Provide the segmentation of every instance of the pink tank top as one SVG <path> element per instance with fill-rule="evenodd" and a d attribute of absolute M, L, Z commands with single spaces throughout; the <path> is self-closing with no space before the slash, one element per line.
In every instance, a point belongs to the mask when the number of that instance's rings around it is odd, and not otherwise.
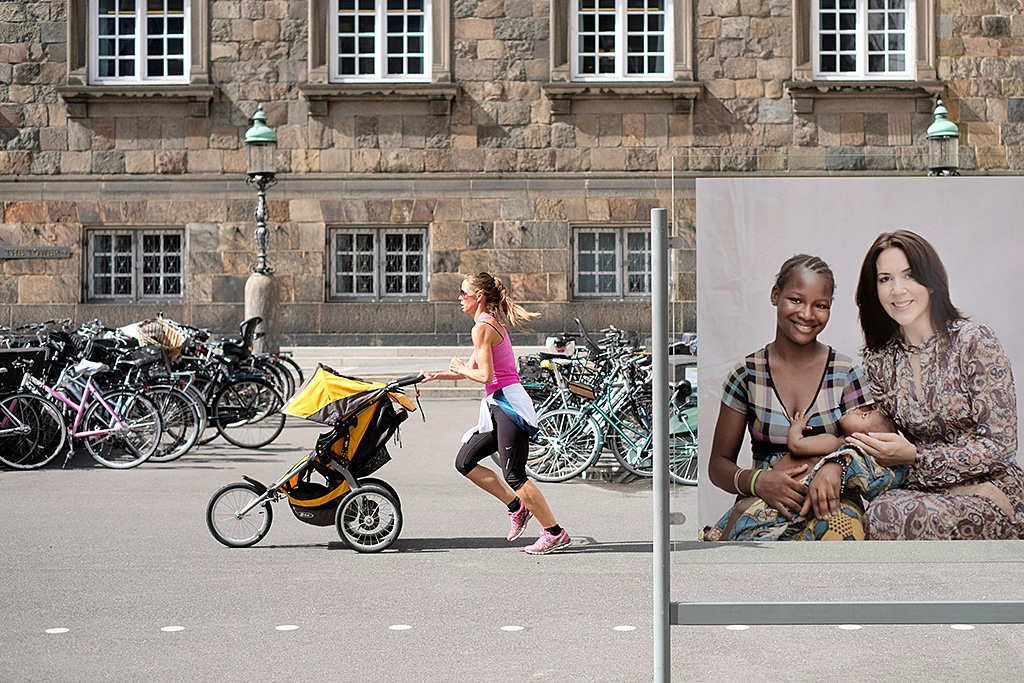
<path fill-rule="evenodd" d="M 491 349 L 494 375 L 493 381 L 485 386 L 488 397 L 499 389 L 515 384 L 520 383 L 515 356 L 507 331 L 501 324 L 497 323 L 502 333 L 502 341 Z M 485 318 L 497 321 L 491 314 L 483 314 L 478 322 L 484 322 Z"/>

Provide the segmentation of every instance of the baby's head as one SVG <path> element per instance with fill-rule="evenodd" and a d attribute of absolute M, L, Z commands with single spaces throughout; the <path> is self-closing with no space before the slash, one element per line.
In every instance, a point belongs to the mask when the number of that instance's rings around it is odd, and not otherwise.
<path fill-rule="evenodd" d="M 875 404 L 853 408 L 846 412 L 840 419 L 839 423 L 844 435 L 848 436 L 857 433 L 882 432 L 895 432 L 896 428 L 893 424 Z"/>

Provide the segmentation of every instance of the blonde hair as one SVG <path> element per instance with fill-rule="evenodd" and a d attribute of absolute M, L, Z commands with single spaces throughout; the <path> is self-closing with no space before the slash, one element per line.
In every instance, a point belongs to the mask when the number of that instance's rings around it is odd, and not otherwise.
<path fill-rule="evenodd" d="M 481 272 L 475 275 L 471 275 L 466 278 L 470 285 L 483 294 L 488 312 L 499 315 L 512 326 L 523 330 L 527 330 L 526 322 L 540 316 L 540 313 L 527 311 L 521 306 L 513 301 L 508 290 L 500 279 L 485 272 Z"/>

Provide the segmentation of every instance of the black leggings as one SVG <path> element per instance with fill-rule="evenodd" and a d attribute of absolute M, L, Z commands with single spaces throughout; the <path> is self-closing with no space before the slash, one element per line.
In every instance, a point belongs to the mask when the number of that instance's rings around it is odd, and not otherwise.
<path fill-rule="evenodd" d="M 504 479 L 513 491 L 517 491 L 528 481 L 525 466 L 528 457 L 529 441 L 527 434 L 514 423 L 498 406 L 488 405 L 493 425 L 492 431 L 474 434 L 461 448 L 456 459 L 456 469 L 464 476 L 468 475 L 481 460 L 497 452 Z"/>

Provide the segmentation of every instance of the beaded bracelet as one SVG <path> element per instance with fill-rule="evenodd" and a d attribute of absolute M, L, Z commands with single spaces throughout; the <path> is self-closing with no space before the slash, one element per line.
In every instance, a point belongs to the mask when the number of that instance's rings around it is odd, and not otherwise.
<path fill-rule="evenodd" d="M 741 494 L 739 486 L 739 478 L 744 470 L 741 468 L 735 472 L 733 481 L 734 485 L 734 488 L 737 494 Z"/>
<path fill-rule="evenodd" d="M 759 475 L 763 471 L 762 469 L 758 469 L 754 471 L 750 481 L 750 492 L 751 496 L 757 497 L 754 487 L 755 482 Z"/>
<path fill-rule="evenodd" d="M 831 463 L 835 463 L 840 465 L 842 469 L 841 477 L 840 496 L 844 492 L 845 488 L 846 471 L 848 466 L 847 459 L 841 454 L 842 450 L 832 454 L 821 459 L 811 470 L 808 480 L 808 485 L 817 472 L 824 464 Z"/>

